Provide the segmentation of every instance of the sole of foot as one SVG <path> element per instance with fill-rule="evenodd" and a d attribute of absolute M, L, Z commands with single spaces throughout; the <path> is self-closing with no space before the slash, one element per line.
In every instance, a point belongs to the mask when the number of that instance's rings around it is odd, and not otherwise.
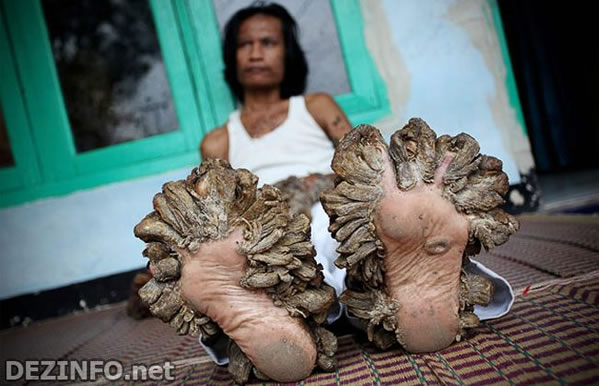
<path fill-rule="evenodd" d="M 316 365 L 317 349 L 314 341 L 302 319 L 290 316 L 286 309 L 274 305 L 273 301 L 264 290 L 243 288 L 240 283 L 247 266 L 247 258 L 236 251 L 243 241 L 242 230 L 238 229 L 224 239 L 205 243 L 192 253 L 182 250 L 183 260 L 180 282 L 182 296 L 190 303 L 193 308 L 211 319 L 231 338 L 254 365 L 265 375 L 280 382 L 290 382 L 308 377 Z"/>

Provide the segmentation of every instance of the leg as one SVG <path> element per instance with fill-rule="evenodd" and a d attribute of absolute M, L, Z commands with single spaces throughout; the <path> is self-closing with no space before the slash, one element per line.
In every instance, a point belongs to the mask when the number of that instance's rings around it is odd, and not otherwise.
<path fill-rule="evenodd" d="M 345 289 L 345 283 L 346 273 L 345 269 L 339 269 L 334 263 L 339 254 L 336 251 L 339 244 L 331 235 L 328 231 L 329 219 L 327 215 L 324 211 L 320 202 L 318 202 L 312 206 L 310 213 L 311 215 L 311 239 L 316 251 L 315 259 L 323 268 L 324 282 L 334 288 L 336 294 L 341 294 Z M 344 307 L 337 301 L 334 306 L 330 308 L 327 320 L 330 325 L 343 316 Z"/>
<path fill-rule="evenodd" d="M 414 119 L 401 130 L 393 134 L 389 148 L 376 129 L 366 125 L 359 126 L 347 135 L 338 146 L 332 166 L 338 177 L 335 188 L 320 195 L 324 206 L 331 219 L 330 231 L 340 243 L 337 265 L 348 269 L 349 289 L 341 297 L 351 312 L 363 321 L 369 336 L 379 347 L 385 348 L 397 341 L 410 352 L 427 352 L 442 349 L 463 335 L 464 329 L 479 324 L 473 309 L 475 304 L 484 305 L 490 301 L 493 289 L 490 281 L 462 270 L 470 255 L 478 253 L 482 244 L 486 249 L 502 243 L 519 227 L 517 221 L 496 207 L 503 203 L 502 195 L 507 191 L 507 177 L 501 170 L 501 162 L 495 158 L 479 155 L 477 142 L 466 134 L 438 137 L 422 120 Z"/>
<path fill-rule="evenodd" d="M 130 295 L 127 302 L 127 306 L 126 311 L 128 316 L 132 318 L 137 320 L 152 316 L 146 304 L 143 302 L 138 293 L 139 289 L 149 281 L 152 277 L 151 273 L 147 269 L 144 271 L 136 274 L 132 281 Z"/>
<path fill-rule="evenodd" d="M 163 186 L 163 192 L 154 197 L 154 211 L 135 227 L 135 234 L 149 244 L 144 253 L 152 262 L 154 277 L 140 291 L 140 297 L 150 305 L 150 311 L 182 333 L 200 334 L 206 343 L 223 332 L 235 342 L 229 346 L 230 368 L 237 383 L 245 383 L 253 366 L 255 374 L 279 381 L 294 381 L 307 377 L 316 365 L 331 370 L 336 343 L 333 336 L 318 325 L 326 319 L 327 310 L 334 301 L 334 289 L 322 284 L 322 275 L 313 257 L 314 252 L 309 240 L 309 220 L 303 215 L 291 216 L 278 190 L 269 186 L 256 190 L 257 178 L 246 170 L 232 170 L 227 162 L 209 160 L 193 171 L 187 180 L 168 183 Z"/>
<path fill-rule="evenodd" d="M 467 273 L 480 276 L 483 276 L 492 282 L 494 290 L 492 299 L 486 306 L 478 305 L 475 306 L 473 311 L 481 321 L 499 318 L 508 313 L 512 306 L 515 299 L 512 287 L 507 280 L 477 261 L 471 259 L 470 264 L 464 267 L 464 269 Z"/>

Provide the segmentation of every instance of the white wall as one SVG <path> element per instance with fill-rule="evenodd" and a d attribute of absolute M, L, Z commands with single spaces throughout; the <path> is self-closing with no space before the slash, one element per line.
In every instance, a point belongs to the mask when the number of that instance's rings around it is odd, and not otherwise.
<path fill-rule="evenodd" d="M 2 250 L 0 257 L 0 299 L 71 284 L 142 267 L 146 264 L 146 260 L 141 254 L 145 244 L 133 236 L 133 227 L 147 214 L 152 211 L 152 196 L 159 192 L 164 182 L 186 177 L 191 167 L 184 169 L 146 178 L 108 185 L 94 189 L 74 193 L 66 196 L 46 199 L 11 208 L 0 210 L 0 243 Z"/>

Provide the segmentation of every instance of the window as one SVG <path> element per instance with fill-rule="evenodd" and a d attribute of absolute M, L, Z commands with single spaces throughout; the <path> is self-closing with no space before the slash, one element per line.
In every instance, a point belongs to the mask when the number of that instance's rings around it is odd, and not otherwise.
<path fill-rule="evenodd" d="M 78 153 L 178 130 L 178 124 L 150 7 L 147 0 L 129 0 L 124 2 L 65 0 L 41 0 L 56 69 L 75 147 Z"/>
<path fill-rule="evenodd" d="M 234 101 L 223 79 L 220 37 L 215 8 L 211 0 L 146 0 L 86 2 L 75 0 L 0 0 L 0 57 L 3 73 L 0 91 L 7 141 L 2 154 L 10 154 L 11 159 L 0 165 L 0 206 L 9 206 L 42 197 L 64 194 L 77 190 L 193 165 L 199 162 L 198 147 L 204 134 L 225 121 L 234 107 Z M 340 53 L 345 63 L 345 87 L 341 81 L 336 98 L 354 124 L 373 121 L 389 112 L 385 88 L 365 48 L 359 0 L 331 0 L 330 12 L 335 22 Z M 82 14 L 94 16 L 76 25 L 68 24 L 69 17 Z M 105 60 L 111 56 L 126 63 L 111 64 Z M 77 9 L 84 4 L 94 10 Z"/>

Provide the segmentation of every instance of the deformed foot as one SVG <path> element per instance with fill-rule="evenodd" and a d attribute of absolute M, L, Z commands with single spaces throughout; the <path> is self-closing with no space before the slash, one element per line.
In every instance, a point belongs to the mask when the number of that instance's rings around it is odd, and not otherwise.
<path fill-rule="evenodd" d="M 326 320 L 327 312 L 335 298 L 334 290 L 322 282 L 321 268 L 314 262 L 314 250 L 309 241 L 309 220 L 303 215 L 292 216 L 279 191 L 269 185 L 256 190 L 257 178 L 245 170 L 234 170 L 224 161 L 208 160 L 194 170 L 187 180 L 168 183 L 163 186 L 163 192 L 154 197 L 154 211 L 135 227 L 135 234 L 149 244 L 143 254 L 150 258 L 154 279 L 140 290 L 140 297 L 150 305 L 150 311 L 177 329 L 179 333 L 201 333 L 204 341 L 208 342 L 222 331 L 234 341 L 229 347 L 230 361 L 229 369 L 237 383 L 246 383 L 252 369 L 256 375 L 283 382 L 296 381 L 307 377 L 316 365 L 328 371 L 335 367 L 334 355 L 336 341 L 329 332 L 318 326 Z"/>
<path fill-rule="evenodd" d="M 492 283 L 484 278 L 465 273 L 462 268 L 470 256 L 480 251 L 480 246 L 491 248 L 506 241 L 518 228 L 517 220 L 496 207 L 502 204 L 508 187 L 506 175 L 501 171 L 501 160 L 479 154 L 478 142 L 466 134 L 438 137 L 421 119 L 412 119 L 404 128 L 393 135 L 388 147 L 377 130 L 367 124 L 357 127 L 345 137 L 338 147 L 332 165 L 338 177 L 335 188 L 322 194 L 323 206 L 331 218 L 330 230 L 340 243 L 337 265 L 348 269 L 349 289 L 340 297 L 353 313 L 363 321 L 369 336 L 379 347 L 386 348 L 397 341 L 410 352 L 428 352 L 443 349 L 462 336 L 464 329 L 478 325 L 478 320 L 472 311 L 475 304 L 487 305 L 492 297 Z"/>

